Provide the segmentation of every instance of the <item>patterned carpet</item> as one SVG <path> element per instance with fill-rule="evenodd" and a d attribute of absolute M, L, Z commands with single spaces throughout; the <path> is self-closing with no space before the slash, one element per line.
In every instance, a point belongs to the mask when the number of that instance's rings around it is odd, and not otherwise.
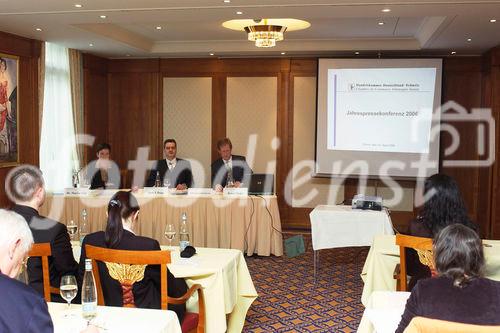
<path fill-rule="evenodd" d="M 248 311 L 243 332 L 356 332 L 364 309 L 360 301 L 363 284 L 360 275 L 367 253 L 369 248 L 348 248 L 321 250 L 321 260 L 315 287 L 313 269 L 313 254 L 309 237 L 305 236 L 306 248 L 306 253 L 294 258 L 282 257 L 247 257 L 246 261 L 259 296 Z"/>

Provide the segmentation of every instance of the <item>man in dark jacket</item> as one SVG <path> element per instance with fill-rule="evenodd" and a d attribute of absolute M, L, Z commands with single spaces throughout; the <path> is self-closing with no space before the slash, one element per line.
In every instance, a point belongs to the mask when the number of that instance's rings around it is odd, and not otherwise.
<path fill-rule="evenodd" d="M 228 175 L 230 175 L 231 181 L 233 181 L 232 186 L 239 187 L 244 180 L 245 177 L 249 177 L 253 172 L 246 162 L 245 157 L 237 155 L 232 155 L 232 142 L 227 138 L 223 138 L 217 142 L 217 150 L 220 156 L 220 158 L 214 161 L 211 166 L 212 186 L 215 190 L 220 192 L 227 185 Z"/>
<path fill-rule="evenodd" d="M 157 174 L 159 178 L 161 186 L 174 188 L 178 190 L 184 190 L 192 186 L 192 176 L 191 165 L 189 161 L 183 159 L 177 158 L 176 154 L 177 152 L 177 145 L 175 139 L 166 139 L 164 142 L 164 149 L 165 159 L 159 160 L 157 162 L 156 168 L 151 170 L 146 186 L 150 187 L 155 186 Z"/>
<path fill-rule="evenodd" d="M 37 167 L 26 165 L 22 165 L 12 170 L 7 177 L 6 185 L 9 197 L 15 204 L 11 209 L 25 218 L 32 232 L 35 243 L 50 243 L 52 254 L 49 258 L 50 284 L 52 287 L 59 288 L 62 275 L 76 275 L 78 269 L 78 265 L 73 256 L 70 238 L 67 231 L 67 227 L 63 224 L 48 218 L 39 215 L 38 210 L 43 205 L 45 197 L 44 182 L 41 172 Z M 28 261 L 28 268 L 29 284 L 43 296 L 43 280 L 42 267 L 40 258 L 30 258 Z M 66 302 L 57 294 L 52 294 L 52 301 Z"/>

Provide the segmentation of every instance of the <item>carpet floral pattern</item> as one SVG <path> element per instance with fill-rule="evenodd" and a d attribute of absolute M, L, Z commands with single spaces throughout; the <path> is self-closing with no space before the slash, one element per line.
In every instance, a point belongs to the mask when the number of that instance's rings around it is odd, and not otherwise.
<path fill-rule="evenodd" d="M 321 250 L 320 257 L 320 267 L 318 271 L 316 285 L 314 284 L 313 263 L 313 252 L 309 241 L 307 252 L 295 258 L 281 257 L 247 257 L 246 261 L 259 296 L 254 302 L 248 312 L 243 332 L 356 332 L 364 310 L 360 301 L 363 284 L 360 275 L 367 254 L 368 248 L 346 248 Z"/>

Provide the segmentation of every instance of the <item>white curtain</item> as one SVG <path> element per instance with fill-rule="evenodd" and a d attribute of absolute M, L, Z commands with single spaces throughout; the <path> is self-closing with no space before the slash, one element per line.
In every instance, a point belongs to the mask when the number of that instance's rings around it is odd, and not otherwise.
<path fill-rule="evenodd" d="M 79 170 L 79 162 L 77 157 L 75 141 L 75 133 L 72 106 L 69 57 L 67 48 L 51 43 L 45 43 L 45 68 L 44 91 L 40 153 L 40 167 L 43 173 L 47 191 L 56 191 L 72 186 L 72 175 L 75 170 Z"/>

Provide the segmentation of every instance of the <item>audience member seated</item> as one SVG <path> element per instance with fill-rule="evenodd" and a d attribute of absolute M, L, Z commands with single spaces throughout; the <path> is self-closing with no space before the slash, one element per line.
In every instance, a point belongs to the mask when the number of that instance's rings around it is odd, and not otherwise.
<path fill-rule="evenodd" d="M 78 278 L 81 285 L 85 268 L 85 244 L 101 247 L 124 250 L 161 250 L 158 241 L 153 239 L 136 235 L 134 231 L 137 225 L 140 207 L 136 198 L 130 191 L 119 191 L 111 198 L 107 209 L 108 217 L 106 230 L 88 234 L 83 240 L 82 244 Z M 134 297 L 135 305 L 140 308 L 149 308 L 160 309 L 161 305 L 160 289 L 160 266 L 147 266 L 143 280 L 135 283 L 132 290 Z M 99 263 L 100 277 L 106 306 L 123 306 L 122 291 L 120 283 L 111 277 L 104 263 Z M 168 270 L 168 295 L 172 297 L 179 297 L 185 294 L 188 289 L 184 279 L 176 279 Z M 185 312 L 185 304 L 179 305 L 169 304 L 169 309 L 175 311 L 181 323 Z"/>
<path fill-rule="evenodd" d="M 78 263 L 74 260 L 70 238 L 67 231 L 67 227 L 63 224 L 42 216 L 38 212 L 39 208 L 43 205 L 45 197 L 44 182 L 41 171 L 37 167 L 26 165 L 22 165 L 12 170 L 7 176 L 6 185 L 9 197 L 15 204 L 12 208 L 13 211 L 23 216 L 32 232 L 35 243 L 50 243 L 52 254 L 49 258 L 50 284 L 52 287 L 59 288 L 61 277 L 65 275 L 76 275 L 78 268 Z M 42 264 L 40 258 L 30 258 L 28 261 L 28 268 L 29 284 L 43 296 L 43 281 Z M 51 295 L 52 301 L 65 302 L 60 295 L 55 293 Z"/>
<path fill-rule="evenodd" d="M 189 161 L 182 159 L 176 157 L 177 149 L 177 145 L 175 139 L 166 139 L 164 142 L 164 153 L 166 158 L 157 161 L 156 168 L 152 169 L 147 181 L 146 186 L 151 187 L 155 186 L 157 175 L 159 176 L 160 184 L 161 186 L 174 188 L 178 190 L 184 190 L 192 186 L 192 176 L 191 165 Z"/>
<path fill-rule="evenodd" d="M 469 219 L 464 201 L 456 181 L 450 176 L 443 174 L 435 174 L 426 180 L 424 186 L 424 195 L 429 196 L 426 200 L 418 216 L 415 220 L 410 221 L 409 230 L 410 235 L 419 237 L 434 238 L 440 230 L 448 225 L 456 223 L 463 224 L 477 231 L 476 225 Z M 410 291 L 414 287 L 417 281 L 431 276 L 430 268 L 420 263 L 417 252 L 410 248 L 406 249 L 407 263 L 407 271 L 411 278 L 409 284 Z"/>
<path fill-rule="evenodd" d="M 482 242 L 475 231 L 461 224 L 453 224 L 442 229 L 434 240 L 434 251 L 435 263 L 438 277 L 420 280 L 412 291 L 396 333 L 402 333 L 413 318 L 417 316 L 468 324 L 483 325 L 500 325 L 500 282 L 487 279 L 483 277 L 485 261 Z"/>
<path fill-rule="evenodd" d="M 252 171 L 248 165 L 244 156 L 232 155 L 232 144 L 229 138 L 223 138 L 217 142 L 217 150 L 220 156 L 220 158 L 214 161 L 211 166 L 211 174 L 212 188 L 219 192 L 223 190 L 223 188 L 227 186 L 228 174 L 232 174 L 233 187 L 240 187 L 245 177 L 251 175 Z"/>
<path fill-rule="evenodd" d="M 120 171 L 116 164 L 111 161 L 110 158 L 111 146 L 106 143 L 102 143 L 97 145 L 97 150 L 96 155 L 98 159 L 89 163 L 87 171 L 87 175 L 92 178 L 91 179 L 90 189 L 115 189 L 120 187 Z"/>

